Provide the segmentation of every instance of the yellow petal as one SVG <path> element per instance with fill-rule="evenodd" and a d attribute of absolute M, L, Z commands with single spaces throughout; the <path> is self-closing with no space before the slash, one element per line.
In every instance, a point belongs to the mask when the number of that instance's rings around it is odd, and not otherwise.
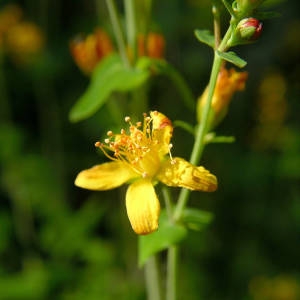
<path fill-rule="evenodd" d="M 158 222 L 160 211 L 160 205 L 153 186 L 151 181 L 142 179 L 131 184 L 128 189 L 126 195 L 126 205 L 128 217 L 130 221 L 131 225 L 133 229 L 137 234 L 141 234 L 145 235 L 157 230 L 158 226 Z"/>
<path fill-rule="evenodd" d="M 107 190 L 115 188 L 120 186 L 129 180 L 137 176 L 137 174 L 129 167 L 124 163 L 120 161 L 113 161 L 115 162 L 110 162 L 95 166 L 89 169 L 81 171 L 77 176 L 75 180 L 75 185 L 79 187 L 91 190 Z"/>
<path fill-rule="evenodd" d="M 173 186 L 182 187 L 192 190 L 211 192 L 215 191 L 217 188 L 217 178 L 202 166 L 198 167 L 193 165 L 181 158 L 177 157 L 172 160 L 169 159 L 164 162 L 161 168 L 157 177 L 160 181 L 169 186 Z"/>
<path fill-rule="evenodd" d="M 158 144 L 157 145 L 158 150 L 161 155 L 166 155 L 169 151 L 169 147 L 170 141 L 172 136 L 173 128 L 171 121 L 164 115 L 161 113 L 157 111 L 151 111 L 150 114 L 153 124 L 152 131 L 153 139 L 157 140 Z"/>

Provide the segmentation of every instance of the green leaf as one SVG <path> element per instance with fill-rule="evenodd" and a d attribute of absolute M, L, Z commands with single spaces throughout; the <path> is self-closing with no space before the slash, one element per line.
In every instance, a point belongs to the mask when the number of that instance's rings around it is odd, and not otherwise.
<path fill-rule="evenodd" d="M 206 144 L 213 143 L 231 143 L 235 142 L 235 137 L 233 136 L 217 136 L 215 132 L 211 132 L 207 134 L 206 134 L 204 143 L 205 142 Z"/>
<path fill-rule="evenodd" d="M 213 48 L 214 48 L 215 44 L 215 42 L 214 35 L 208 30 L 200 30 L 198 29 L 194 31 L 196 38 L 201 42 L 208 45 L 209 46 Z"/>
<path fill-rule="evenodd" d="M 181 120 L 175 120 L 173 123 L 174 127 L 179 127 L 181 128 L 192 135 L 193 137 L 195 134 L 195 128 L 190 124 Z"/>
<path fill-rule="evenodd" d="M 241 58 L 235 53 L 233 51 L 227 52 L 223 52 L 217 51 L 217 54 L 223 59 L 235 65 L 240 68 L 242 68 L 246 66 L 247 62 Z"/>
<path fill-rule="evenodd" d="M 182 221 L 186 224 L 188 228 L 195 230 L 201 230 L 210 224 L 213 219 L 213 214 L 209 212 L 193 208 L 187 208 L 189 209 L 185 209 L 182 215 Z"/>
<path fill-rule="evenodd" d="M 111 93 L 116 91 L 123 92 L 132 90 L 143 84 L 148 78 L 150 73 L 146 69 L 129 68 L 124 65 L 118 55 L 110 55 L 98 64 L 92 75 L 91 81 L 87 89 L 70 111 L 70 116 L 69 114 L 70 121 L 75 122 L 85 119 L 96 113 L 107 100 Z"/>
<path fill-rule="evenodd" d="M 180 73 L 170 64 L 165 61 L 165 60 L 146 57 L 143 57 L 138 60 L 137 64 L 137 68 L 148 69 L 151 74 L 158 75 L 164 75 L 168 77 L 172 81 L 174 85 L 177 89 L 186 107 L 193 111 L 195 110 L 195 98 L 190 89 L 187 83 Z"/>
<path fill-rule="evenodd" d="M 160 222 L 159 227 L 157 231 L 151 234 L 144 236 L 139 236 L 139 267 L 143 266 L 147 259 L 156 253 L 168 248 L 170 246 L 180 242 L 187 234 L 186 228 L 181 225 L 171 223 L 168 219 L 166 213 L 162 213 L 160 218 Z"/>

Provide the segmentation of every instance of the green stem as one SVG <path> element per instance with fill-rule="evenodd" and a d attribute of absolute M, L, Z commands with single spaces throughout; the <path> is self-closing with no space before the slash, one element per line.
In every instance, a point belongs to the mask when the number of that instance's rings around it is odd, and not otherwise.
<path fill-rule="evenodd" d="M 167 259 L 167 273 L 166 292 L 166 300 L 176 300 L 176 286 L 177 268 L 177 264 L 178 250 L 177 246 L 172 246 L 168 248 Z"/>
<path fill-rule="evenodd" d="M 133 61 L 135 61 L 136 55 L 136 23 L 135 4 L 135 0 L 124 0 L 125 11 L 126 19 L 126 25 L 127 39 L 129 47 L 132 52 L 133 56 Z"/>
<path fill-rule="evenodd" d="M 210 78 L 209 83 L 209 89 L 207 99 L 202 113 L 201 122 L 197 129 L 196 136 L 193 148 L 190 159 L 191 164 L 197 165 L 201 159 L 202 154 L 206 144 L 205 139 L 208 129 L 209 117 L 211 106 L 211 104 L 215 88 L 217 81 L 217 79 L 223 59 L 217 54 L 215 50 L 213 64 Z M 189 197 L 190 191 L 186 189 L 182 189 L 179 195 L 178 201 L 176 206 L 174 212 L 173 216 L 174 220 L 179 220 L 185 207 Z M 218 51 L 222 52 L 227 49 L 227 43 L 231 36 L 232 30 L 232 26 L 230 26 L 227 31 L 223 39 L 218 48 Z"/>
<path fill-rule="evenodd" d="M 106 2 L 108 9 L 111 21 L 115 36 L 119 51 L 121 57 L 125 66 L 129 67 L 130 65 L 126 50 L 126 45 L 124 37 L 122 32 L 121 25 L 118 15 L 117 9 L 114 0 L 106 0 Z"/>
<path fill-rule="evenodd" d="M 160 300 L 161 298 L 160 284 L 159 275 L 156 258 L 155 256 L 151 256 L 147 261 L 145 265 L 145 275 L 147 291 L 147 299 L 150 300 Z"/>
<path fill-rule="evenodd" d="M 165 201 L 165 205 L 167 214 L 169 220 L 172 221 L 172 217 L 173 207 L 171 199 L 170 192 L 169 188 L 165 186 L 163 186 L 162 189 L 163 197 Z"/>
<path fill-rule="evenodd" d="M 202 115 L 201 122 L 197 129 L 195 141 L 192 152 L 190 160 L 191 164 L 197 165 L 200 160 L 205 146 L 204 139 L 208 129 L 209 114 L 214 91 L 216 84 L 219 71 L 221 66 L 222 60 L 216 52 L 215 52 L 212 70 L 209 85 L 208 98 L 204 107 Z M 189 195 L 191 191 L 184 189 L 182 189 L 179 196 L 177 205 L 176 205 L 173 217 L 175 220 L 179 220 L 188 200 Z"/>

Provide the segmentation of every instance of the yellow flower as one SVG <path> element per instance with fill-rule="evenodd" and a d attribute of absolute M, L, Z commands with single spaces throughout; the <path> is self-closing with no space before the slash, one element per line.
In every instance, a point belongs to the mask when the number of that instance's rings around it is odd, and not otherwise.
<path fill-rule="evenodd" d="M 173 128 L 170 120 L 164 115 L 156 111 L 151 111 L 150 116 L 144 115 L 144 122 L 139 122 L 133 125 L 128 116 L 124 120 L 129 123 L 129 134 L 123 128 L 119 134 L 114 134 L 110 131 L 107 133 L 108 137 L 104 143 L 97 142 L 95 145 L 101 149 L 112 161 L 98 165 L 79 173 L 75 181 L 75 185 L 86 189 L 102 191 L 112 189 L 120 186 L 125 183 L 130 183 L 129 187 L 126 194 L 126 207 L 128 216 L 133 230 L 138 234 L 148 234 L 158 229 L 158 220 L 160 212 L 160 204 L 153 185 L 157 180 L 169 186 L 182 187 L 192 190 L 211 192 L 216 190 L 217 186 L 217 178 L 204 168 L 195 166 L 186 161 L 182 158 L 172 158 L 170 151 L 172 144 L 170 144 Z"/>
<path fill-rule="evenodd" d="M 17 63 L 21 63 L 22 64 L 30 62 L 33 59 L 43 50 L 45 42 L 43 33 L 37 25 L 31 22 L 27 22 L 23 21 L 13 26 L 7 31 L 6 44 L 7 49 L 9 53 L 13 56 Z"/>

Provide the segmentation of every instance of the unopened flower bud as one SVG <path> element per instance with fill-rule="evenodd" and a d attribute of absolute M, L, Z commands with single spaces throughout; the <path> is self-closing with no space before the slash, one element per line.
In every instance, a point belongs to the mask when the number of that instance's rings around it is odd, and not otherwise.
<path fill-rule="evenodd" d="M 210 127 L 211 129 L 218 125 L 223 119 L 226 116 L 230 102 L 236 92 L 244 90 L 248 74 L 247 72 L 236 72 L 234 68 L 227 70 L 226 68 L 222 68 L 219 74 L 211 103 L 212 113 L 210 117 Z M 208 86 L 199 98 L 197 105 L 197 112 L 198 122 L 201 123 L 203 109 L 206 104 L 207 99 L 208 95 Z"/>
<path fill-rule="evenodd" d="M 158 33 L 150 32 L 146 37 L 143 35 L 139 35 L 138 38 L 138 52 L 139 56 L 147 56 L 153 58 L 163 58 L 165 49 L 165 40 L 163 36 L 162 35 Z"/>
<path fill-rule="evenodd" d="M 86 74 L 91 74 L 96 66 L 102 59 L 110 54 L 114 51 L 114 47 L 108 34 L 104 30 L 100 29 L 96 29 L 93 33 L 85 37 L 78 37 L 71 41 L 70 46 L 70 50 L 73 58 L 79 68 Z"/>
<path fill-rule="evenodd" d="M 249 41 L 253 41 L 257 39 L 260 35 L 262 31 L 262 22 L 254 18 L 247 18 L 240 21 L 237 27 L 237 29 L 242 39 L 248 40 Z"/>
<path fill-rule="evenodd" d="M 229 48 L 230 47 L 238 45 L 247 44 L 256 41 L 260 35 L 262 31 L 262 22 L 254 18 L 250 17 L 251 18 L 245 18 L 240 21 L 235 29 L 235 30 L 231 38 L 228 43 Z"/>

